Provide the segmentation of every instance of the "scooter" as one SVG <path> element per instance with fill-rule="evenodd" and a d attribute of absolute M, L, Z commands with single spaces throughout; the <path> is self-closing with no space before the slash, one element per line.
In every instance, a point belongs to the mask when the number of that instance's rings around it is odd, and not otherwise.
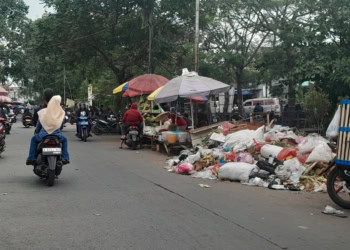
<path fill-rule="evenodd" d="M 10 134 L 10 133 L 12 126 L 7 116 L 5 117 L 1 116 L 3 117 L 0 117 L 0 123 L 2 123 L 5 129 L 5 134 Z"/>
<path fill-rule="evenodd" d="M 123 144 L 125 144 L 130 148 L 134 150 L 139 146 L 142 147 L 141 143 L 142 139 L 140 133 L 139 134 L 139 129 L 137 124 L 133 124 L 131 125 L 130 125 L 126 133 L 126 135 L 125 137 L 121 139 L 121 144 L 120 148 L 123 148 Z"/>
<path fill-rule="evenodd" d="M 327 192 L 332 201 L 338 205 L 346 209 L 350 209 L 350 167 L 344 165 L 336 164 L 336 157 L 330 163 L 329 161 L 328 167 L 319 175 L 321 176 L 327 173 Z"/>
<path fill-rule="evenodd" d="M 24 115 L 23 119 L 22 120 L 23 126 L 26 128 L 30 128 L 28 127 L 33 126 L 32 116 L 30 115 Z"/>
<path fill-rule="evenodd" d="M 3 124 L 1 122 L 0 125 L 0 157 L 2 152 L 3 153 L 4 152 L 6 147 L 5 142 L 6 135 L 5 134 L 5 128 Z"/>
<path fill-rule="evenodd" d="M 113 115 L 109 115 L 111 116 L 107 120 L 98 119 L 94 121 L 91 129 L 92 133 L 96 134 L 94 135 L 111 134 L 120 134 L 121 132 L 121 130 L 119 122 L 119 118 Z"/>
<path fill-rule="evenodd" d="M 88 137 L 89 137 L 89 123 L 88 118 L 85 111 L 81 111 L 80 114 L 78 121 L 79 127 L 80 127 L 79 131 L 80 131 L 79 137 L 85 142 L 86 142 Z"/>
<path fill-rule="evenodd" d="M 61 174 L 63 164 L 62 159 L 62 148 L 59 137 L 51 135 L 44 137 L 43 142 L 40 142 L 37 148 L 37 158 L 34 164 L 33 172 L 38 176 L 42 178 L 46 179 L 48 186 L 53 186 L 55 181 L 55 177 Z"/>

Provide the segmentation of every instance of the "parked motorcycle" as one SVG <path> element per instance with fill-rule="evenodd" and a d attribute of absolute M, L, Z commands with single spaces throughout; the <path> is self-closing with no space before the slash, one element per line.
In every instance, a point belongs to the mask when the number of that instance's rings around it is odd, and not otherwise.
<path fill-rule="evenodd" d="M 128 147 L 133 149 L 134 151 L 139 145 L 141 148 L 141 140 L 142 140 L 141 136 L 139 132 L 139 129 L 137 124 L 134 124 L 130 125 L 126 132 L 126 137 L 121 139 L 121 144 L 120 148 L 122 148 L 123 144 L 125 143 Z"/>
<path fill-rule="evenodd" d="M 0 124 L 0 155 L 1 157 L 1 153 L 4 152 L 6 147 L 5 142 L 6 135 L 5 134 L 5 128 L 3 124 L 1 122 Z"/>
<path fill-rule="evenodd" d="M 15 113 L 11 112 L 8 116 L 9 122 L 12 123 L 16 123 L 17 121 L 17 117 Z"/>
<path fill-rule="evenodd" d="M 5 134 L 10 134 L 10 133 L 12 126 L 7 116 L 4 117 L 3 115 L 1 118 L 0 116 L 0 123 L 2 123 L 5 129 Z"/>
<path fill-rule="evenodd" d="M 78 123 L 80 128 L 80 132 L 79 137 L 85 142 L 86 142 L 88 137 L 89 137 L 89 123 L 88 118 L 85 111 L 81 111 L 83 112 L 80 112 L 80 117 L 79 115 Z"/>
<path fill-rule="evenodd" d="M 67 110 L 66 115 L 68 118 L 67 122 L 69 122 L 72 126 L 75 122 L 76 124 L 76 118 L 74 114 L 75 113 L 73 113 L 69 111 L 68 112 Z"/>
<path fill-rule="evenodd" d="M 346 209 L 350 209 L 350 166 L 336 165 L 336 157 L 328 165 L 328 166 L 320 175 L 328 173 L 327 178 L 327 192 L 333 202 L 342 207 Z"/>
<path fill-rule="evenodd" d="M 120 134 L 121 132 L 121 128 L 119 123 L 120 119 L 116 116 L 112 115 L 110 115 L 110 117 L 106 119 L 108 120 L 98 119 L 94 121 L 93 122 L 92 131 L 95 135 L 110 134 Z"/>
<path fill-rule="evenodd" d="M 46 178 L 48 186 L 54 186 L 55 177 L 60 175 L 62 170 L 63 163 L 62 162 L 62 148 L 59 137 L 51 135 L 44 137 L 43 142 L 40 142 L 37 148 L 37 158 L 34 164 L 34 168 L 33 170 L 35 174 L 41 178 Z"/>
<path fill-rule="evenodd" d="M 30 115 L 24 115 L 22 121 L 24 127 L 29 128 L 31 126 L 33 126 L 32 116 Z"/>

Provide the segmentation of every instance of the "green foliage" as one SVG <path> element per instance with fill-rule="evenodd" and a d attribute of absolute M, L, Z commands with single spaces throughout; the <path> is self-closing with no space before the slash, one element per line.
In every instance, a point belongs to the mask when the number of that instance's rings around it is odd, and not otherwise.
<path fill-rule="evenodd" d="M 331 105 L 328 94 L 316 88 L 310 88 L 308 92 L 305 94 L 304 101 L 304 109 L 308 121 L 312 126 L 316 126 L 320 132 L 322 131 L 324 124 L 326 118 L 330 109 Z"/>

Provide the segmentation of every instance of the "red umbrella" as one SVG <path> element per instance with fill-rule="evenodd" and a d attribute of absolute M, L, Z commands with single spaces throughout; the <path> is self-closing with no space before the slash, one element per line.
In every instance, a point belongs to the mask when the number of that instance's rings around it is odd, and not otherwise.
<path fill-rule="evenodd" d="M 151 93 L 160 87 L 166 84 L 169 80 L 166 78 L 160 75 L 152 74 L 145 74 L 136 77 L 129 81 L 128 88 L 129 92 L 127 95 L 131 97 L 144 94 L 149 94 Z"/>
<path fill-rule="evenodd" d="M 8 93 L 4 88 L 0 86 L 0 96 L 7 96 L 8 94 Z"/>

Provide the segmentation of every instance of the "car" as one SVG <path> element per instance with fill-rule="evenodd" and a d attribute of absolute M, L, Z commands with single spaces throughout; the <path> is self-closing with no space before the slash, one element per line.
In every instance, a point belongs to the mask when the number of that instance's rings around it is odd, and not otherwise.
<path fill-rule="evenodd" d="M 278 98 L 257 98 L 253 99 L 249 99 L 244 101 L 243 104 L 243 108 L 245 113 L 248 114 L 253 113 L 255 107 L 258 103 L 263 107 L 264 113 L 267 113 L 273 111 L 276 116 L 280 116 L 281 114 L 281 107 L 280 102 Z"/>

